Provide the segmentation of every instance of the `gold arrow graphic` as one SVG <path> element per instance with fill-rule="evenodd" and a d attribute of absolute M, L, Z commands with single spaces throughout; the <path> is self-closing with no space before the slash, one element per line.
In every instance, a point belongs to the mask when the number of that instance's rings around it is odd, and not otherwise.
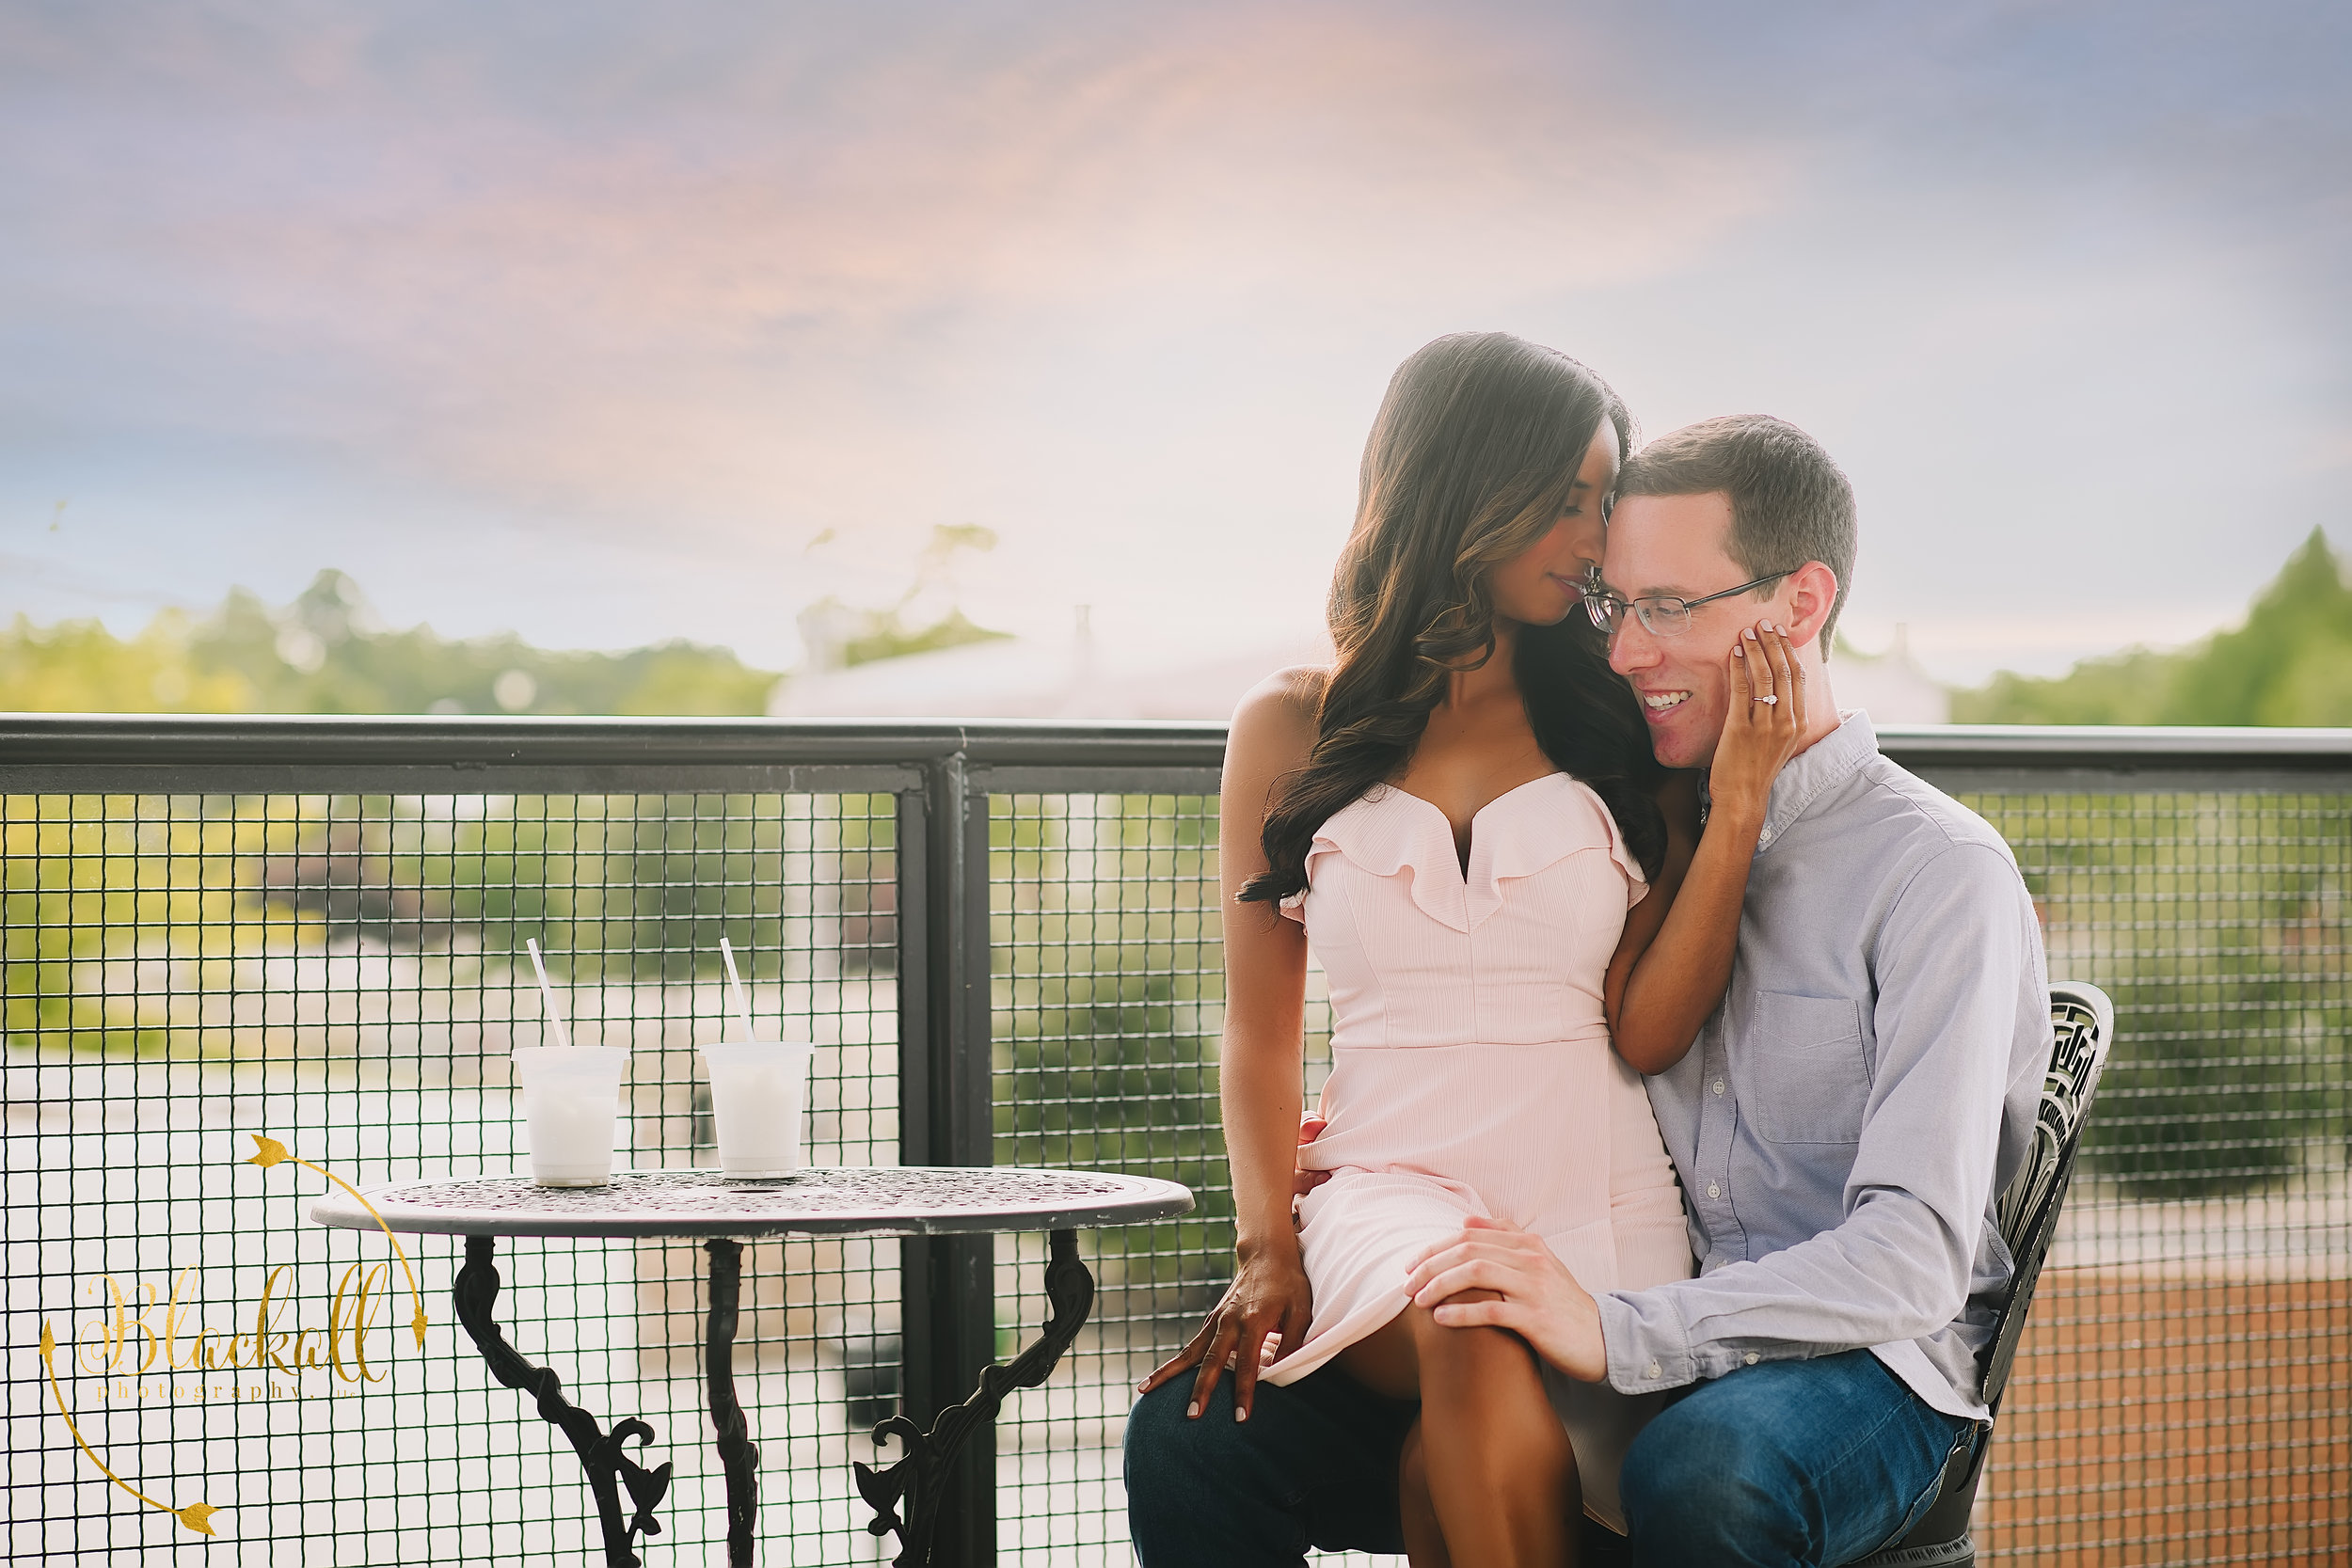
<path fill-rule="evenodd" d="M 183 1526 L 208 1537 L 215 1534 L 209 1521 L 220 1510 L 199 1501 L 178 1509 L 143 1493 L 111 1470 L 81 1434 L 63 1398 L 54 1367 L 55 1336 L 48 1322 L 44 1319 L 40 1344 L 40 1354 L 59 1413 L 81 1449 L 109 1481 L 146 1505 L 172 1513 Z"/>
<path fill-rule="evenodd" d="M 257 1152 L 243 1162 L 266 1169 L 281 1163 L 293 1163 L 322 1176 L 342 1188 L 368 1212 L 391 1245 L 403 1267 L 415 1308 L 410 1324 L 418 1349 L 423 1349 L 428 1320 L 413 1272 L 398 1239 L 359 1190 L 340 1177 L 319 1165 L 294 1156 L 278 1141 L 261 1134 L 251 1134 L 257 1146 Z"/>

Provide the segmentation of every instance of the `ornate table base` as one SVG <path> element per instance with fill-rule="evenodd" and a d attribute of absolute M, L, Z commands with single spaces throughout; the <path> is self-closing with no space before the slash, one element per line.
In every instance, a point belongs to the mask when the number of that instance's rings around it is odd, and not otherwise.
<path fill-rule="evenodd" d="M 498 1382 L 533 1394 L 538 1414 L 565 1433 L 585 1467 L 600 1518 L 608 1568 L 639 1568 L 640 1562 L 630 1544 L 633 1534 L 656 1535 L 660 1529 L 652 1511 L 668 1490 L 672 1466 L 668 1462 L 650 1471 L 637 1465 L 624 1450 L 632 1436 L 643 1446 L 654 1440 L 653 1429 L 638 1418 L 623 1419 L 607 1434 L 592 1415 L 563 1398 L 560 1378 L 552 1370 L 530 1364 L 506 1342 L 491 1312 L 501 1285 L 494 1262 L 494 1237 L 469 1236 L 466 1246 L 467 1261 L 455 1279 L 453 1291 L 457 1314 Z M 624 1483 L 635 1507 L 634 1516 L 625 1521 L 618 1495 Z"/>
<path fill-rule="evenodd" d="M 1095 1283 L 1077 1254 L 1074 1230 L 1053 1230 L 1045 1279 L 1051 1317 L 1040 1339 L 1009 1366 L 990 1366 L 981 1372 L 979 1388 L 970 1401 L 942 1412 L 927 1433 L 902 1416 L 888 1418 L 873 1430 L 877 1445 L 895 1437 L 905 1443 L 905 1457 L 880 1473 L 862 1463 L 854 1464 L 858 1491 L 878 1516 L 866 1528 L 877 1537 L 896 1529 L 901 1547 L 893 1568 L 930 1568 L 942 1483 L 951 1463 L 976 1430 L 996 1418 L 1009 1392 L 1042 1385 L 1073 1341 L 1089 1312 Z M 903 1497 L 909 1517 L 902 1520 L 896 1507 Z"/>
<path fill-rule="evenodd" d="M 748 1568 L 754 1560 L 754 1528 L 756 1516 L 758 1449 L 749 1438 L 748 1421 L 735 1395 L 732 1373 L 733 1345 L 738 1325 L 741 1243 L 727 1239 L 712 1239 L 704 1243 L 709 1256 L 709 1312 L 705 1355 L 709 1407 L 724 1478 L 728 1528 L 728 1560 L 731 1568 Z"/>
<path fill-rule="evenodd" d="M 873 1430 L 877 1444 L 898 1438 L 907 1449 L 902 1460 L 879 1472 L 861 1463 L 854 1465 L 859 1493 L 878 1515 L 866 1528 L 876 1537 L 896 1530 L 901 1545 L 895 1568 L 930 1568 L 943 1480 L 951 1463 L 976 1431 L 993 1419 L 1012 1390 L 1041 1386 L 1070 1346 L 1089 1313 L 1095 1284 L 1077 1253 L 1074 1229 L 1053 1229 L 1045 1283 L 1051 1316 L 1041 1338 L 1009 1365 L 988 1367 L 972 1400 L 943 1412 L 927 1433 L 903 1417 L 890 1417 Z M 529 1363 L 505 1341 L 491 1312 L 501 1285 L 494 1262 L 494 1237 L 468 1236 L 467 1261 L 454 1282 L 457 1314 L 499 1382 L 534 1395 L 539 1415 L 564 1432 L 580 1456 L 599 1511 L 608 1568 L 641 1568 L 631 1538 L 660 1531 L 652 1511 L 667 1492 L 672 1465 L 642 1468 L 624 1450 L 628 1438 L 650 1444 L 654 1431 L 640 1418 L 624 1419 L 605 1433 L 592 1415 L 564 1400 L 556 1372 Z M 748 1568 L 754 1558 L 758 1452 L 734 1389 L 731 1356 L 739 1316 L 740 1243 L 714 1238 L 704 1244 L 709 1256 L 709 1307 L 705 1351 L 708 1405 L 725 1479 L 730 1568 Z M 636 1509 L 625 1521 L 619 1494 L 625 1485 Z"/>

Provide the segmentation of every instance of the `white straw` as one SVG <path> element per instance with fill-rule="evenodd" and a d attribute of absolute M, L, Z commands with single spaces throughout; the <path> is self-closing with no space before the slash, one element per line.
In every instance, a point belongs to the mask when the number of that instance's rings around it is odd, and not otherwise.
<path fill-rule="evenodd" d="M 731 992 L 747 1041 L 755 1038 L 751 1009 L 746 992 L 739 976 L 736 961 L 729 940 L 723 934 L 720 939 L 720 946 Z"/>
<path fill-rule="evenodd" d="M 557 1006 L 553 990 L 535 939 L 527 939 L 526 944 L 535 971 L 539 987 L 542 992 L 546 1017 L 553 1022 L 559 1045 L 568 1047 L 570 1043 L 567 1029 L 562 1013 Z"/>

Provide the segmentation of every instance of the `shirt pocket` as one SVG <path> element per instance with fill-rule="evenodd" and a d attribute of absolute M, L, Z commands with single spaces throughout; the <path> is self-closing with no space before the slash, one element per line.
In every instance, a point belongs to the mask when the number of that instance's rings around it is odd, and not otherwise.
<path fill-rule="evenodd" d="M 1868 1065 L 1856 1001 L 1764 991 L 1759 995 L 1755 1046 L 1748 1053 L 1748 1088 L 1740 1109 L 1764 1141 L 1779 1144 L 1852 1145 L 1858 1142 L 1870 1086 Z"/>

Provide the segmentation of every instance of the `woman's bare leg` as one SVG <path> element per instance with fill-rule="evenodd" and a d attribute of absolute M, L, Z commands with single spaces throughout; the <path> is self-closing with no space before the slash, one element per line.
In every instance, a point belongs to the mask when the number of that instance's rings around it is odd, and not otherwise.
<path fill-rule="evenodd" d="M 1421 1428 L 1418 1418 L 1408 1430 L 1400 1456 L 1399 1468 L 1402 1533 L 1410 1568 L 1452 1568 L 1452 1562 L 1428 1488 L 1424 1450 L 1421 1438 Z"/>
<path fill-rule="evenodd" d="M 1425 1478 L 1427 1497 L 1446 1556 L 1433 1564 L 1455 1561 L 1495 1568 L 1572 1568 L 1581 1495 L 1569 1440 L 1545 1392 L 1535 1357 L 1524 1341 L 1504 1329 L 1439 1327 L 1426 1309 L 1410 1306 L 1395 1321 L 1340 1354 L 1339 1365 L 1379 1394 L 1422 1400 L 1417 1444 L 1408 1438 L 1406 1453 Z M 1401 1459 L 1400 1480 L 1411 1481 Z M 1407 1488 L 1407 1519 L 1414 1507 Z"/>

